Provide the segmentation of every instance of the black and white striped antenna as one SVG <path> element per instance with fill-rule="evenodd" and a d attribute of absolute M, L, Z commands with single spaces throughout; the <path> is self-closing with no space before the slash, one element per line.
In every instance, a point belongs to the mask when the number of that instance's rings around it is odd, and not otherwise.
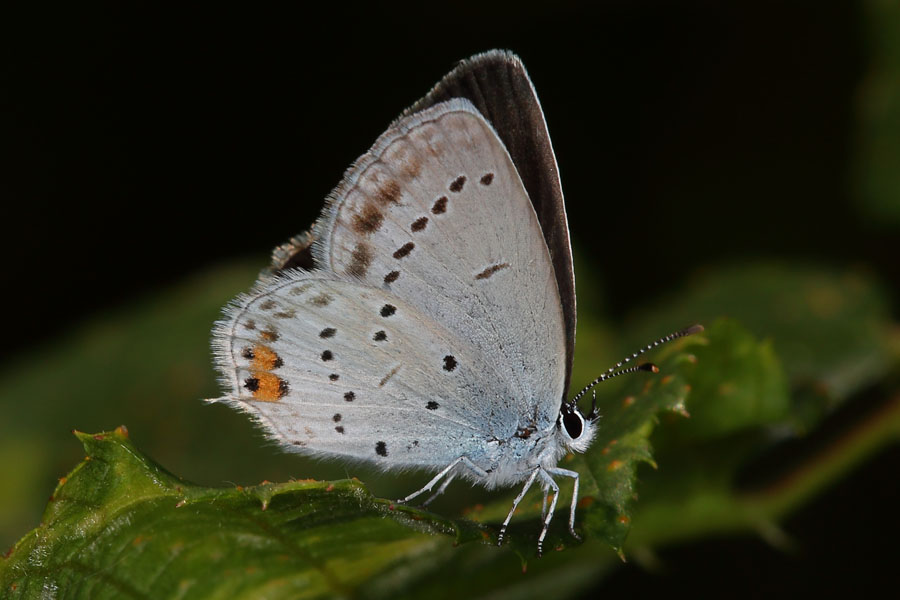
<path fill-rule="evenodd" d="M 657 347 L 673 340 L 700 332 L 704 329 L 702 325 L 697 324 L 665 336 L 638 350 L 617 363 L 577 393 L 568 404 L 573 406 L 589 391 L 598 384 L 618 376 L 639 371 L 658 372 L 656 365 L 652 363 L 645 363 L 626 368 L 622 367 L 643 354 Z M 595 404 L 592 408 L 591 415 L 595 415 Z"/>

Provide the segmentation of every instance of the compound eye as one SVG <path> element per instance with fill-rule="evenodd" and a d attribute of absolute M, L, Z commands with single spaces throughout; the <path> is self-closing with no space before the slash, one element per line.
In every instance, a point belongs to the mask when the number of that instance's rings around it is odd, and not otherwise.
<path fill-rule="evenodd" d="M 564 412 L 562 421 L 566 431 L 570 438 L 574 440 L 579 438 L 582 435 L 584 427 L 584 422 L 582 416 L 575 411 L 570 412 Z"/>

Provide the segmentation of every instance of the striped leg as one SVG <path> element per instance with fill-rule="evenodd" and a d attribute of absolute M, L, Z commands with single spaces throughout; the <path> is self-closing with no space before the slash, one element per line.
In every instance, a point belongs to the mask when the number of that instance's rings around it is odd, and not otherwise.
<path fill-rule="evenodd" d="M 538 475 L 538 473 L 543 470 L 539 467 L 532 471 L 519 495 L 514 500 L 513 505 L 507 517 L 501 527 L 498 537 L 498 546 L 502 545 L 506 530 L 518 505 L 521 501 L 534 482 Z"/>
<path fill-rule="evenodd" d="M 564 476 L 574 478 L 574 483 L 573 494 L 570 511 L 569 525 L 569 529 L 572 536 L 579 540 L 582 539 L 574 530 L 576 508 L 578 500 L 579 490 L 579 474 L 575 471 L 555 467 L 547 470 L 547 473 L 552 476 Z"/>

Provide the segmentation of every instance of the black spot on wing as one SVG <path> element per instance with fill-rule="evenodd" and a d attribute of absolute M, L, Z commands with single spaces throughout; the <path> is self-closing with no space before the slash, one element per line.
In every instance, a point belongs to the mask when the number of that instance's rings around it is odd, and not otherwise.
<path fill-rule="evenodd" d="M 436 215 L 445 213 L 447 209 L 448 198 L 446 196 L 442 196 L 436 200 L 431 210 L 432 213 Z"/>
<path fill-rule="evenodd" d="M 407 242 L 395 251 L 392 256 L 398 260 L 407 256 L 411 253 L 415 246 L 414 242 Z"/>

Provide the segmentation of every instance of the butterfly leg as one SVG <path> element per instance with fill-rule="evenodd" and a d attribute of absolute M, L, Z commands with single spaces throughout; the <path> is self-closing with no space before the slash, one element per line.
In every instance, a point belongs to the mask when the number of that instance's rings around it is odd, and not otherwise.
<path fill-rule="evenodd" d="M 448 475 L 457 465 L 462 464 L 467 467 L 480 477 L 487 477 L 488 473 L 476 465 L 467 456 L 462 456 L 456 459 L 434 477 L 422 488 L 402 499 L 398 500 L 399 503 L 406 503 L 424 493 L 431 491 L 436 484 L 444 477 Z M 440 495 L 446 487 L 445 483 L 434 496 Z M 456 476 L 454 475 L 449 478 L 451 479 Z"/>
<path fill-rule="evenodd" d="M 422 508 L 427 506 L 444 492 L 452 481 L 457 477 L 455 472 L 448 474 L 446 478 L 436 492 L 432 495 L 424 502 L 421 504 Z"/>
<path fill-rule="evenodd" d="M 572 536 L 578 540 L 581 540 L 581 536 L 576 533 L 574 528 L 576 508 L 579 495 L 579 474 L 575 471 L 560 468 L 556 468 L 548 469 L 547 472 L 552 476 L 564 476 L 574 478 L 573 496 L 570 510 L 569 529 Z"/>
<path fill-rule="evenodd" d="M 506 530 L 518 505 L 532 485 L 541 469 L 536 467 L 528 478 L 522 490 L 515 499 L 512 507 L 508 515 L 502 525 L 498 537 L 498 546 L 502 545 Z"/>
<path fill-rule="evenodd" d="M 545 487 L 545 495 L 552 489 L 553 493 L 553 499 L 551 500 L 549 509 L 543 519 L 543 527 L 538 539 L 538 548 L 537 553 L 539 557 L 542 555 L 542 545 L 549 528 L 550 523 L 553 517 L 559 496 L 559 487 L 550 475 L 544 470 L 540 468 L 539 472 L 543 480 Z"/>
<path fill-rule="evenodd" d="M 543 520 L 546 516 L 547 512 L 547 508 L 549 491 L 549 487 L 545 486 L 544 489 L 542 505 L 541 519 Z"/>

